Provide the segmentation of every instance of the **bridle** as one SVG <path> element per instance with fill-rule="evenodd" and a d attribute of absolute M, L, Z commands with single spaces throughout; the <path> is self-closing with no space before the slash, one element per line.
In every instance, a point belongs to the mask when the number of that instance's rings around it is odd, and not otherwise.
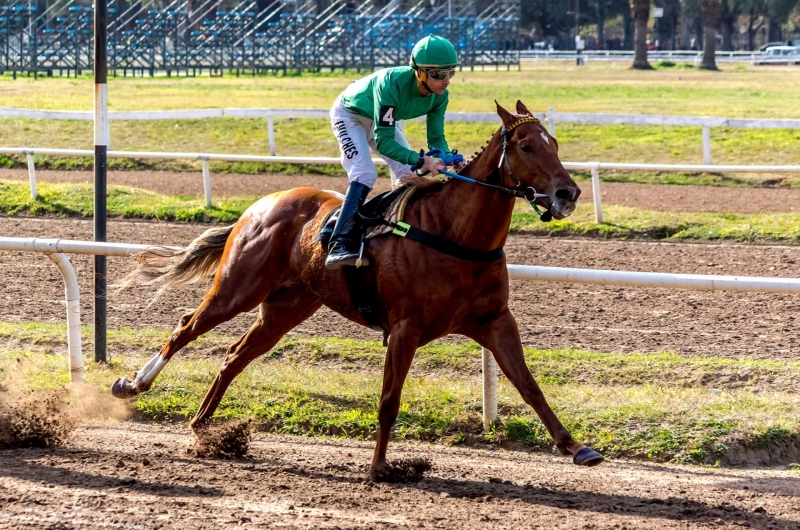
<path fill-rule="evenodd" d="M 552 219 L 552 209 L 553 205 L 547 194 L 538 193 L 532 186 L 524 186 L 514 175 L 509 165 L 508 158 L 506 156 L 508 145 L 508 133 L 523 123 L 532 123 L 541 124 L 540 120 L 531 115 L 518 120 L 507 127 L 504 124 L 501 129 L 501 134 L 503 142 L 500 160 L 497 167 L 501 170 L 502 179 L 504 182 L 506 173 L 516 186 L 513 188 L 509 188 L 502 186 L 498 186 L 498 188 L 504 189 L 513 194 L 517 197 L 524 198 L 528 201 L 539 216 L 541 221 L 548 222 Z M 550 204 L 544 212 L 541 211 L 535 201 L 537 198 L 546 198 Z"/>
<path fill-rule="evenodd" d="M 531 115 L 516 121 L 507 127 L 503 125 L 500 131 L 503 140 L 501 156 L 498 167 L 501 171 L 501 183 L 505 181 L 506 174 L 517 185 L 513 188 L 502 185 L 491 184 L 445 170 L 439 170 L 439 173 L 449 177 L 486 187 L 509 194 L 515 197 L 527 200 L 542 221 L 547 222 L 551 221 L 553 216 L 552 211 L 554 205 L 547 194 L 538 193 L 532 186 L 526 186 L 515 177 L 509 165 L 507 156 L 508 140 L 508 133 L 523 123 L 534 123 L 541 124 L 540 120 Z M 537 198 L 546 198 L 549 203 L 548 209 L 543 212 L 535 202 Z M 441 150 L 433 150 L 426 154 L 429 156 L 436 152 L 441 154 Z M 428 171 L 421 172 L 416 169 L 417 175 L 425 175 Z M 457 155 L 459 159 L 463 160 L 462 155 Z M 426 153 L 420 151 L 421 156 Z"/>

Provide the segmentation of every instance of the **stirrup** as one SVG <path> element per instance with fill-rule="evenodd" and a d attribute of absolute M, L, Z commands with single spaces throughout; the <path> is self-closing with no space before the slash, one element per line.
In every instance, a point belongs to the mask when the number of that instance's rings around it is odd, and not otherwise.
<path fill-rule="evenodd" d="M 363 257 L 364 248 L 365 246 L 363 237 L 362 237 L 358 257 L 355 263 L 356 268 L 369 265 L 369 260 L 365 260 Z"/>
<path fill-rule="evenodd" d="M 355 266 L 360 267 L 367 266 L 371 263 L 368 258 L 364 257 L 360 254 L 350 252 L 345 250 L 345 252 L 334 254 L 330 254 L 326 257 L 325 264 L 326 269 L 331 270 L 338 270 L 346 266 Z"/>

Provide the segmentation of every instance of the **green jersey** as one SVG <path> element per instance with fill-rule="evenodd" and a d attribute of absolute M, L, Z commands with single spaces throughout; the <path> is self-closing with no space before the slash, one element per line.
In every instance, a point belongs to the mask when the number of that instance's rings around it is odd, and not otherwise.
<path fill-rule="evenodd" d="M 426 116 L 428 149 L 442 149 L 447 157 L 450 153 L 444 134 L 444 117 L 449 98 L 447 89 L 441 96 L 432 93 L 423 97 L 418 90 L 414 68 L 409 67 L 395 67 L 382 70 L 354 82 L 346 88 L 342 95 L 342 103 L 345 108 L 373 121 L 376 148 L 379 153 L 391 159 L 412 165 L 417 162 L 419 154 L 402 146 L 395 141 L 396 122 Z"/>

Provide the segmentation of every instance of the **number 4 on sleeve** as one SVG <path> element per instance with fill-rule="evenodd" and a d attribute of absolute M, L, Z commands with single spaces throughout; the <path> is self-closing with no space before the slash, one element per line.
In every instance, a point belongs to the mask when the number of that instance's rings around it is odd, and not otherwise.
<path fill-rule="evenodd" d="M 394 106 L 384 105 L 380 107 L 379 118 L 379 126 L 390 127 L 395 127 L 395 123 L 396 121 L 393 115 L 395 108 Z"/>

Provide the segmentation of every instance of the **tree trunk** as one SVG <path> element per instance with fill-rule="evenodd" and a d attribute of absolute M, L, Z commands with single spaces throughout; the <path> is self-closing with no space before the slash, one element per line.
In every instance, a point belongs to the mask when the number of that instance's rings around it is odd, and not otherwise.
<path fill-rule="evenodd" d="M 754 51 L 754 42 L 756 30 L 753 26 L 757 18 L 755 14 L 753 9 L 751 7 L 751 11 L 749 17 L 749 22 L 747 30 L 748 36 L 748 51 Z"/>
<path fill-rule="evenodd" d="M 628 50 L 634 49 L 633 28 L 633 21 L 631 11 L 628 7 L 628 9 L 623 9 L 624 40 L 623 49 Z"/>
<path fill-rule="evenodd" d="M 728 17 L 721 19 L 720 26 L 720 31 L 722 36 L 721 51 L 733 51 L 733 47 L 732 38 L 734 30 L 735 19 Z"/>
<path fill-rule="evenodd" d="M 768 22 L 769 23 L 768 30 L 768 42 L 777 42 L 783 40 L 782 31 L 780 22 L 770 16 Z"/>
<path fill-rule="evenodd" d="M 653 69 L 649 63 L 647 57 L 647 24 L 649 19 L 650 9 L 650 0 L 633 0 L 633 15 L 635 26 L 634 48 L 635 52 L 634 62 L 632 67 L 636 69 Z"/>
<path fill-rule="evenodd" d="M 687 14 L 687 1 L 683 0 L 681 3 L 680 20 L 679 24 L 680 26 L 680 41 L 679 48 L 683 50 L 688 50 L 691 45 L 690 38 L 691 40 L 691 21 Z"/>
<path fill-rule="evenodd" d="M 703 48 L 704 30 L 702 20 L 702 16 L 695 19 L 694 23 L 696 35 L 695 44 L 697 50 L 702 50 Z"/>
<path fill-rule="evenodd" d="M 606 49 L 604 34 L 605 11 L 603 8 L 603 3 L 598 0 L 596 7 L 597 31 L 598 49 L 602 50 Z"/>
<path fill-rule="evenodd" d="M 722 0 L 701 0 L 701 13 L 703 24 L 703 54 L 701 68 L 709 70 L 718 70 L 715 59 L 717 29 L 719 25 L 722 6 Z"/>

